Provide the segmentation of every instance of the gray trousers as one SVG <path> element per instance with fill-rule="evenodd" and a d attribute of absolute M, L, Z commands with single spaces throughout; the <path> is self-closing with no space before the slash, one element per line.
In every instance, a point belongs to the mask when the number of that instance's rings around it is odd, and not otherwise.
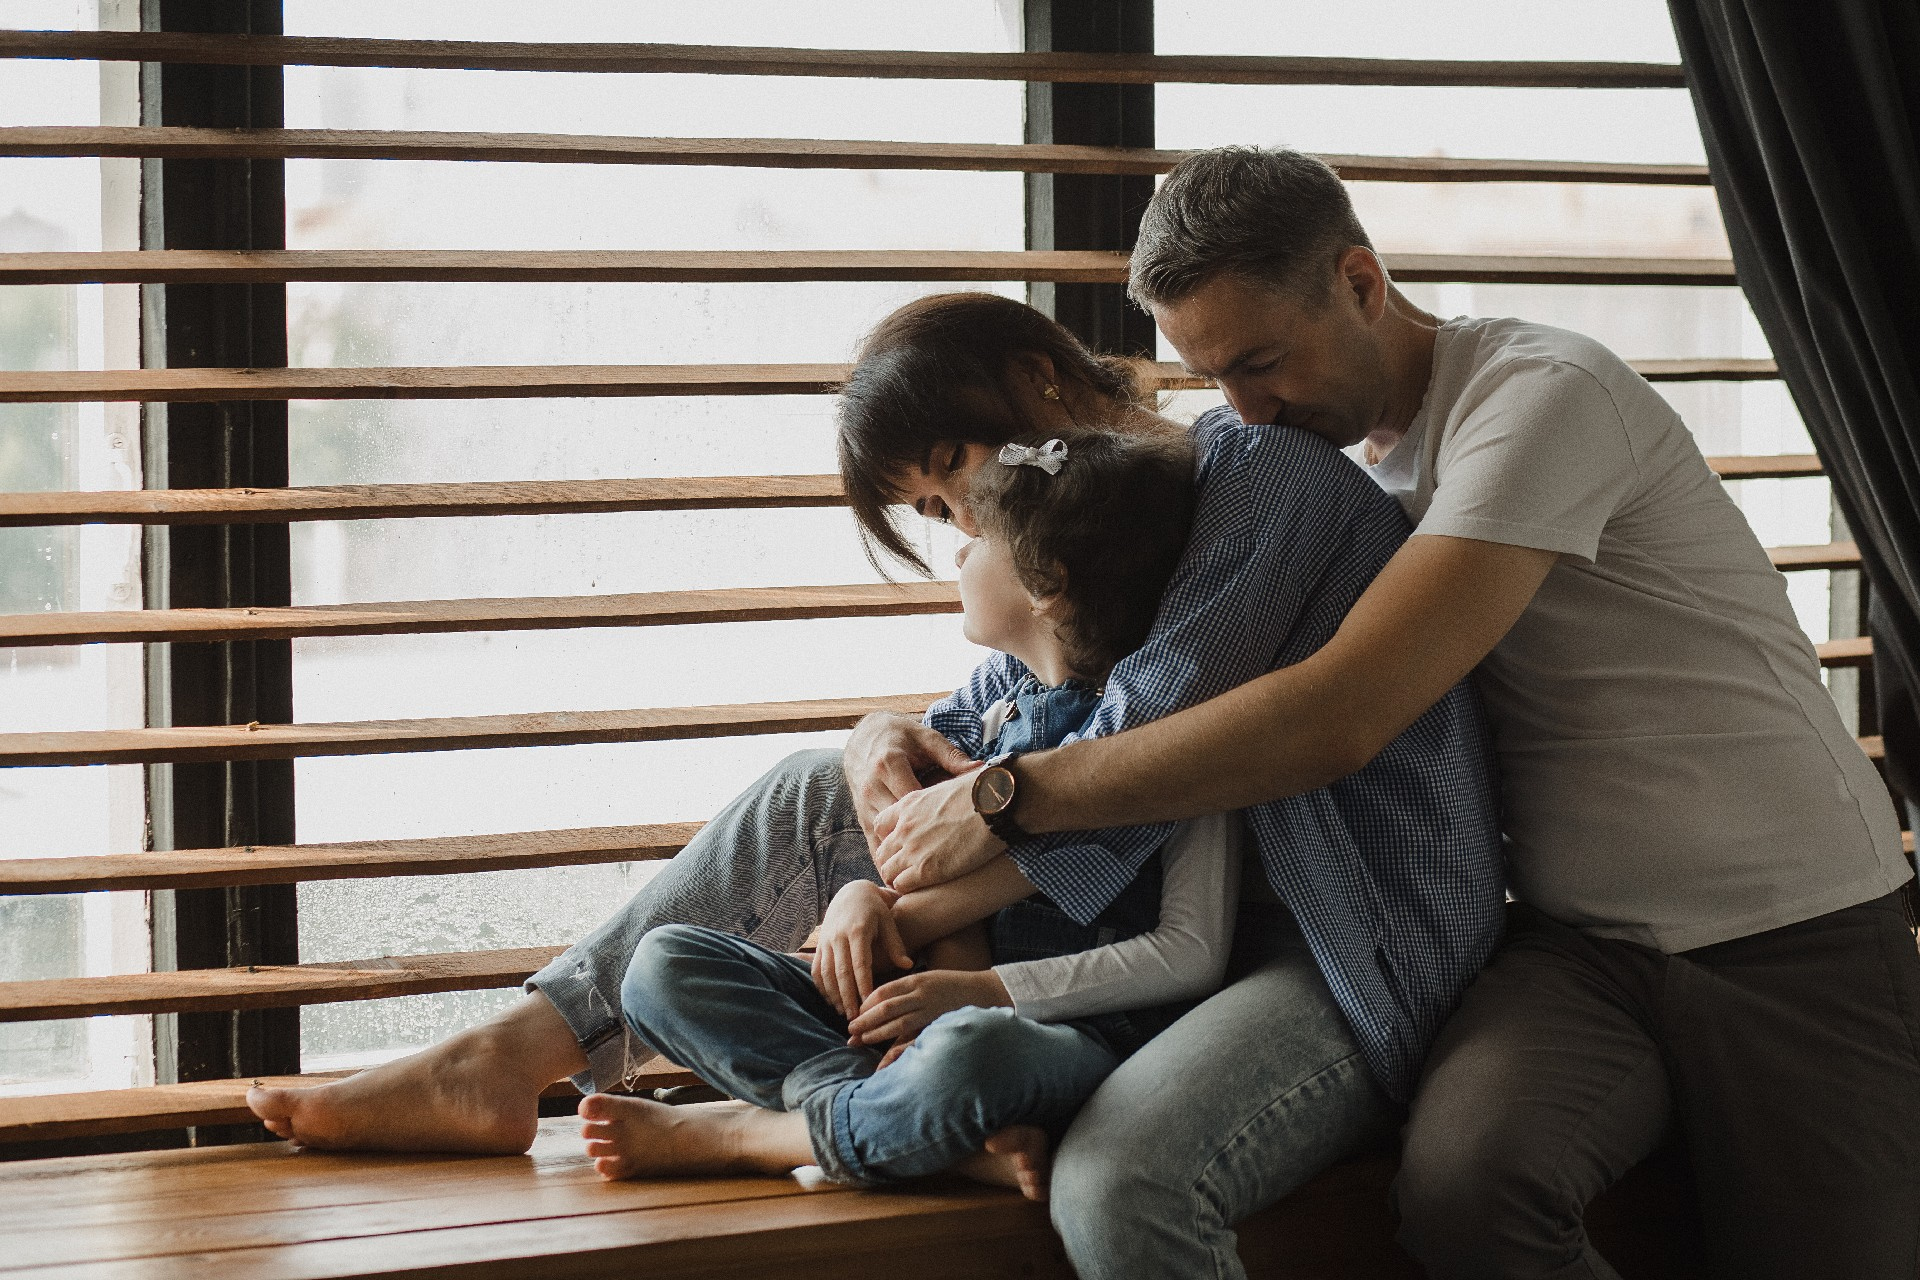
<path fill-rule="evenodd" d="M 1581 1224 L 1585 1206 L 1678 1127 L 1695 1174 L 1712 1273 L 1728 1280 L 1914 1280 L 1920 1268 L 1920 960 L 1899 894 L 1759 934 L 1671 956 L 1628 942 L 1592 938 L 1523 907 L 1513 908 L 1508 942 L 1474 984 L 1439 1039 L 1412 1107 L 1395 1197 L 1402 1220 L 1400 1239 L 1436 1279 L 1618 1278 L 1594 1249 Z"/>
<path fill-rule="evenodd" d="M 1242 1277 L 1233 1225 L 1336 1161 L 1389 1139 L 1401 1115 L 1371 1079 L 1349 1027 L 1285 908 L 1247 904 L 1238 926 L 1228 985 L 1119 1066 L 1080 1111 L 1055 1153 L 1050 1207 L 1070 1259 L 1082 1280 Z M 650 1054 L 622 1019 L 620 988 L 641 937 L 660 923 L 698 924 L 749 938 L 777 951 L 799 946 L 840 887 L 855 879 L 878 879 L 834 750 L 789 756 L 720 814 L 614 917 L 531 978 L 572 1028 L 591 1065 L 575 1082 L 584 1090 L 617 1089 Z"/>

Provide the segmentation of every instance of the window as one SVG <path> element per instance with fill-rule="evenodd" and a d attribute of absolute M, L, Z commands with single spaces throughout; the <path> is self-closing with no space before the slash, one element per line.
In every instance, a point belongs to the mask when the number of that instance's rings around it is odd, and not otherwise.
<path fill-rule="evenodd" d="M 0 253 L 137 248 L 140 168 L 137 159 L 0 158 Z M 144 847 L 145 787 L 140 765 L 85 769 L 23 769 L 0 772 L 0 857 L 40 857 L 133 851 Z M 141 485 L 140 414 L 136 404 L 0 404 L 0 490 L 135 489 Z M 141 606 L 140 530 L 130 526 L 0 527 L 0 614 L 136 609 Z M 54 978 L 142 971 L 148 964 L 146 902 L 139 893 L 0 897 L 0 979 Z M 145 723 L 141 651 L 132 646 L 0 648 L 0 731 L 132 727 Z M 139 312 L 136 286 L 48 285 L 0 289 L 0 369 L 96 369 L 139 365 Z M 127 1017 L 0 1024 L 0 1093 L 125 1086 L 153 1079 L 150 1019 Z M 138 67 L 119 63 L 14 61 L 0 79 L 0 116 L 9 124 L 138 124 Z M 7 6 L 6 27 L 137 27 L 138 4 L 38 0 Z"/>

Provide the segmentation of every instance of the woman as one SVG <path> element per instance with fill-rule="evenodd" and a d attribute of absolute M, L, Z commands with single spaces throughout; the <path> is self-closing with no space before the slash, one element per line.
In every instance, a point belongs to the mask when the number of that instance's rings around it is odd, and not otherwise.
<path fill-rule="evenodd" d="M 1062 1142 L 1051 1178 L 1053 1217 L 1081 1276 L 1239 1273 L 1231 1225 L 1334 1161 L 1390 1134 L 1424 1047 L 1497 937 L 1501 882 L 1484 725 L 1464 687 L 1448 695 L 1367 767 L 1323 790 L 1248 812 L 1260 853 L 1247 869 L 1228 985 L 1121 1066 L 1091 1099 Z M 504 1015 L 413 1057 L 314 1090 L 253 1090 L 249 1103 L 274 1132 L 312 1146 L 512 1152 L 532 1142 L 538 1093 L 564 1076 L 588 1090 L 616 1090 L 643 1058 L 621 1022 L 620 983 L 640 938 L 659 923 L 692 923 L 742 935 L 779 951 L 797 947 L 844 884 L 876 878 L 866 831 L 875 815 L 934 771 L 959 772 L 971 764 L 947 739 L 909 718 L 873 716 L 856 729 L 844 750 L 798 754 L 718 817 L 615 917 L 528 981 L 529 997 Z M 1248 427 L 1221 410 L 1195 424 L 1201 459 L 1195 534 L 1147 647 L 1116 670 L 1096 719 L 1115 728 L 1200 701 L 1320 646 L 1408 532 L 1398 506 L 1324 440 L 1288 428 Z M 926 570 L 895 518 L 903 507 L 974 533 L 964 498 L 974 470 L 1004 442 L 1078 424 L 1147 432 L 1168 430 L 1127 363 L 1093 355 L 1048 316 L 992 294 L 926 297 L 891 315 L 867 341 L 841 401 L 840 458 L 849 501 L 872 551 Z M 1124 833 L 1157 843 L 1166 832 L 1133 828 Z M 795 831 L 792 814 L 820 815 Z"/>

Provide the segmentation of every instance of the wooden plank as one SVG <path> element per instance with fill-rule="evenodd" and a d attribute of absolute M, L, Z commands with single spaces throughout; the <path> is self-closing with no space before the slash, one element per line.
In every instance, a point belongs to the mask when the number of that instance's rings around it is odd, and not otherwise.
<path fill-rule="evenodd" d="M 1816 651 L 1822 666 L 1830 668 L 1869 668 L 1872 664 L 1872 641 L 1869 636 L 1830 640 L 1816 644 Z"/>
<path fill-rule="evenodd" d="M 841 389 L 850 365 L 808 365 L 463 366 L 260 369 L 181 368 L 177 369 L 0 371 L 0 402 L 191 402 L 241 400 L 572 398 L 670 396 L 835 394 Z M 1629 363 L 1651 381 L 1739 381 L 1778 377 L 1772 360 L 1642 360 Z M 1214 385 L 1171 362 L 1146 365 L 1146 381 L 1159 390 L 1205 389 Z"/>
<path fill-rule="evenodd" d="M 84 253 L 0 253 L 0 284 L 368 282 L 626 282 L 685 283 L 847 281 L 981 282 L 1022 280 L 1076 283 L 1124 283 L 1128 256 L 1105 251 L 820 250 L 816 251 L 492 250 L 146 250 Z M 1387 254 L 1384 262 L 1398 281 L 1543 284 L 1734 285 L 1731 259 L 1516 255 Z"/>
<path fill-rule="evenodd" d="M 0 126 L 0 156 L 40 157 L 71 156 L 244 159 L 337 159 L 725 166 L 868 170 L 939 170 L 1131 175 L 1165 173 L 1192 152 L 1149 148 L 1048 144 L 943 143 L 774 138 L 675 138 L 570 134 L 99 126 Z M 1711 182 L 1705 165 L 1390 156 L 1322 155 L 1322 159 L 1349 181 L 1448 182 L 1462 181 L 1619 183 L 1706 186 Z"/>
<path fill-rule="evenodd" d="M 350 1070 L 296 1076 L 195 1082 L 124 1089 L 0 1098 L 0 1143 L 61 1140 L 199 1126 L 250 1123 L 254 1117 L 245 1104 L 245 1094 L 255 1083 L 294 1088 L 308 1087 L 353 1075 Z M 696 1076 L 660 1057 L 638 1069 L 630 1084 L 634 1092 L 699 1082 Z M 423 1180 L 418 1170 L 409 1170 L 399 1185 L 376 1192 L 385 1199 L 407 1185 L 417 1186 Z M 560 1081 L 547 1090 L 546 1097 L 579 1097 L 573 1086 Z M 46 1222 L 45 1211 L 34 1214 L 37 1222 Z M 97 1205 L 87 1207 L 90 1218 L 98 1213 Z"/>
<path fill-rule="evenodd" d="M 262 639 L 708 624 L 739 622 L 945 614 L 960 611 L 956 586 L 941 581 L 830 586 L 742 588 L 604 595 L 397 602 L 314 606 L 0 614 L 0 647 L 63 645 L 110 642 L 199 642 Z"/>
<path fill-rule="evenodd" d="M 366 1239 L 496 1223 L 505 1220 L 549 1223 L 558 1231 L 590 1231 L 598 1214 L 692 1207 L 820 1194 L 845 1194 L 839 1187 L 813 1192 L 791 1178 L 657 1180 L 596 1185 L 589 1165 L 585 1177 L 544 1177 L 530 1185 L 502 1179 L 444 1188 L 440 1195 L 416 1195 L 396 1200 L 367 1196 L 336 1206 L 264 1207 L 258 1197 L 240 1196 L 177 1205 L 198 1210 L 173 1217 L 31 1229 L 8 1234 L 0 1274 L 64 1263 L 79 1254 L 92 1266 L 197 1252 L 276 1248 L 323 1241 Z"/>
<path fill-rule="evenodd" d="M 200 402 L 251 400 L 570 398 L 743 395 L 808 395 L 837 393 L 844 381 L 847 365 L 788 365 L 487 366 L 251 369 L 183 368 L 179 369 L 0 371 L 0 402 L 86 402 L 91 401 Z"/>
<path fill-rule="evenodd" d="M 617 1210 L 575 1220 L 509 1218 L 495 1223 L 234 1249 L 214 1249 L 117 1261 L 81 1261 L 76 1269 L 18 1271 L 15 1276 L 49 1277 L 83 1274 L 93 1280 L 229 1280 L 297 1280 L 425 1274 L 469 1280 L 645 1276 L 653 1280 L 760 1280 L 768 1275 L 831 1276 L 838 1280 L 897 1280 L 904 1263 L 918 1280 L 969 1280 L 982 1275 L 1018 1275 L 1034 1280 L 1072 1280 L 1042 1206 L 1023 1201 L 1011 1191 L 949 1183 L 936 1189 L 865 1193 L 838 1188 L 669 1208 Z"/>
<path fill-rule="evenodd" d="M 1818 455 L 1809 454 L 1790 455 L 1756 455 L 1708 457 L 1707 461 L 1723 480 L 1734 480 L 1817 477 L 1824 473 Z"/>
<path fill-rule="evenodd" d="M 1772 547 L 1767 551 L 1775 567 L 1783 572 L 1856 569 L 1860 568 L 1860 552 L 1855 542 L 1836 542 L 1828 544 Z"/>
<path fill-rule="evenodd" d="M 0 983 L 0 1023 L 141 1013 L 185 1012 L 285 1007 L 450 991 L 483 990 L 517 985 L 565 949 L 558 946 L 391 957 L 315 964 L 190 970 L 86 978 L 50 979 Z"/>
<path fill-rule="evenodd" d="M 406 40 L 297 36 L 236 36 L 154 32 L 0 31 L 0 56 L 241 65 L 359 66 L 612 73 L 666 73 L 884 78 L 1016 80 L 1061 83 L 1327 84 L 1454 87 L 1685 88 L 1679 65 L 1588 61 L 1434 60 L 1331 57 L 940 52 L 617 43 Z"/>
<path fill-rule="evenodd" d="M 279 489 L 204 489 L 21 493 L 0 493 L 0 527 L 85 523 L 164 524 L 281 523 L 292 521 L 784 508 L 845 505 L 838 475 L 809 475 L 479 482 L 306 487 Z"/>
<path fill-rule="evenodd" d="M 1773 380 L 1780 377 L 1776 362 L 1769 358 L 1723 358 L 1689 359 L 1644 359 L 1628 361 L 1630 365 L 1650 382 L 1738 381 Z"/>
<path fill-rule="evenodd" d="M 451 874 L 669 859 L 691 840 L 703 823 L 684 822 L 410 839 L 177 850 L 61 858 L 0 859 L 0 895 L 159 889 L 178 889 L 290 883 L 319 880 Z"/>
<path fill-rule="evenodd" d="M 323 1204 L 348 1202 L 325 1187 L 347 1176 L 402 1195 L 414 1182 L 445 1184 L 498 1174 L 499 1168 L 472 1157 L 440 1153 L 296 1153 L 283 1143 L 113 1153 L 89 1156 L 41 1158 L 27 1163 L 0 1163 L 0 1202 L 38 1217 L 72 1206 L 107 1217 L 139 1211 L 139 1205 L 154 1196 L 179 1192 L 215 1198 L 257 1182 L 276 1199 L 296 1190 L 316 1189 L 322 1193 L 314 1199 L 297 1198 L 290 1202 Z M 543 1122 L 523 1164 L 533 1174 L 567 1173 L 577 1165 L 577 1142 L 558 1141 L 551 1120 Z M 262 1180 L 259 1163 L 268 1160 L 271 1177 Z M 577 1139 L 577 1128 L 565 1136 Z"/>
<path fill-rule="evenodd" d="M 751 704 L 351 722 L 181 727 L 0 734 L 0 767 L 256 759 L 290 759 L 323 756 L 637 742 L 823 731 L 848 728 L 868 713 L 889 712 L 917 715 L 946 692 Z"/>

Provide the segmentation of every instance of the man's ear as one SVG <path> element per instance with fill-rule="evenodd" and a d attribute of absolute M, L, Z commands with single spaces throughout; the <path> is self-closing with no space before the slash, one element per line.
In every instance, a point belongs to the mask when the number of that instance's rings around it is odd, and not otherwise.
<path fill-rule="evenodd" d="M 1341 256 L 1336 266 L 1336 288 L 1349 290 L 1359 308 L 1364 322 L 1371 325 L 1379 321 L 1387 307 L 1389 283 L 1385 268 L 1373 251 L 1360 244 L 1347 249 Z"/>

